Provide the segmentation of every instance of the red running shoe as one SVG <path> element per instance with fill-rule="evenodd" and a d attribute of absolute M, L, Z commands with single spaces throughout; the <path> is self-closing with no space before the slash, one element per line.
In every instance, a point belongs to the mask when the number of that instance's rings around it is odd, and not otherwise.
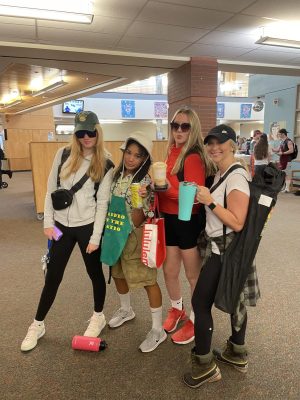
<path fill-rule="evenodd" d="M 183 310 L 179 310 L 175 308 L 172 307 L 172 308 L 168 310 L 168 315 L 165 321 L 164 320 L 163 329 L 168 333 L 169 333 L 173 332 L 176 328 L 179 322 L 183 320 L 186 320 L 187 317 L 184 308 Z"/>
<path fill-rule="evenodd" d="M 189 318 L 182 327 L 176 332 L 171 336 L 172 341 L 177 344 L 187 344 L 193 341 L 194 339 L 194 325 L 193 323 Z"/>

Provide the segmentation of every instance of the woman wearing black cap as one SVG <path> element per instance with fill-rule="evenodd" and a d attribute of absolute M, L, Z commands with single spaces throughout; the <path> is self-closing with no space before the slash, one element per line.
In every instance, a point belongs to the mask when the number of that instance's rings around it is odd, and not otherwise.
<path fill-rule="evenodd" d="M 76 243 L 79 247 L 89 276 L 92 282 L 94 299 L 94 312 L 84 336 L 97 337 L 106 324 L 105 318 L 102 312 L 106 293 L 106 285 L 100 261 L 100 241 L 106 217 L 113 173 L 113 164 L 107 158 L 104 148 L 102 130 L 96 114 L 86 110 L 75 115 L 75 128 L 71 146 L 66 148 L 68 156 L 63 161 L 64 148 L 59 149 L 55 157 L 51 171 L 49 175 L 44 213 L 44 233 L 51 242 L 45 282 L 34 321 L 30 326 L 26 336 L 21 345 L 21 351 L 28 351 L 34 348 L 39 340 L 45 333 L 44 320 L 55 299 L 57 291 L 62 280 L 67 263 Z M 71 204 L 65 208 L 58 209 L 53 202 L 51 194 L 59 188 L 70 189 L 85 176 L 86 179 L 82 186 L 74 195 Z M 62 232 L 62 237 L 58 240 L 56 233 L 56 227 Z"/>
<path fill-rule="evenodd" d="M 287 135 L 288 133 L 286 129 L 283 128 L 279 130 L 278 135 L 280 137 L 281 141 L 279 148 L 273 149 L 271 150 L 276 153 L 280 156 L 279 162 L 280 166 L 280 170 L 285 170 L 289 161 L 291 161 L 291 155 L 294 151 L 294 147 L 293 142 L 289 139 Z"/>
<path fill-rule="evenodd" d="M 221 272 L 221 254 L 223 250 L 223 224 L 226 228 L 226 245 L 230 242 L 234 233 L 242 230 L 247 216 L 249 201 L 249 186 L 247 180 L 249 176 L 245 169 L 240 168 L 232 170 L 232 166 L 238 163 L 234 156 L 236 149 L 236 135 L 233 129 L 225 125 L 218 125 L 210 131 L 204 141 L 207 146 L 208 155 L 214 161 L 218 168 L 211 190 L 202 186 L 198 186 L 197 200 L 206 206 L 206 233 L 208 240 L 203 267 L 193 294 L 192 303 L 195 314 L 195 346 L 192 350 L 191 356 L 192 360 L 192 371 L 184 375 L 184 382 L 189 386 L 195 388 L 200 386 L 206 382 L 212 382 L 221 379 L 221 373 L 215 362 L 214 357 L 219 361 L 230 365 L 242 372 L 246 372 L 248 364 L 244 341 L 247 321 L 246 311 L 242 314 L 231 316 L 231 322 L 232 334 L 224 351 L 214 350 L 214 355 L 211 351 L 211 343 L 213 331 L 213 321 L 211 312 Z M 227 205 L 224 206 L 225 197 Z"/>

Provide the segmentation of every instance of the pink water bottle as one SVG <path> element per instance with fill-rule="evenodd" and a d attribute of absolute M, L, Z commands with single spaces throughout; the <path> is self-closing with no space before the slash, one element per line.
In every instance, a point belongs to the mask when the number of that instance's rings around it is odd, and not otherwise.
<path fill-rule="evenodd" d="M 107 343 L 103 340 L 99 338 L 83 336 L 74 336 L 72 340 L 72 348 L 77 350 L 81 350 L 97 352 L 104 350 L 107 346 Z"/>

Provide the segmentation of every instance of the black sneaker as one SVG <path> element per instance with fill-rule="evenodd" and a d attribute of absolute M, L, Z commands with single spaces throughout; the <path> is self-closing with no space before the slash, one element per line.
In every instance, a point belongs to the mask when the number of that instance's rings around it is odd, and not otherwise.
<path fill-rule="evenodd" d="M 11 179 L 12 177 L 13 172 L 9 170 L 8 173 L 9 178 Z"/>

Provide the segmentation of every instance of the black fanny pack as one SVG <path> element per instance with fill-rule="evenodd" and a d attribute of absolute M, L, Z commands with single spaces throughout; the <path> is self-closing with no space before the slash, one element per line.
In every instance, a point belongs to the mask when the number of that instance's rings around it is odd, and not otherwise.
<path fill-rule="evenodd" d="M 86 174 L 70 189 L 58 189 L 51 193 L 52 202 L 54 210 L 60 210 L 64 209 L 68 207 L 72 204 L 74 194 L 80 189 L 81 189 L 84 183 L 88 180 L 89 176 Z"/>
<path fill-rule="evenodd" d="M 66 208 L 70 206 L 72 202 L 74 193 L 73 194 L 70 190 L 64 189 L 59 189 L 51 193 L 52 202 L 54 210 L 61 210 Z"/>

